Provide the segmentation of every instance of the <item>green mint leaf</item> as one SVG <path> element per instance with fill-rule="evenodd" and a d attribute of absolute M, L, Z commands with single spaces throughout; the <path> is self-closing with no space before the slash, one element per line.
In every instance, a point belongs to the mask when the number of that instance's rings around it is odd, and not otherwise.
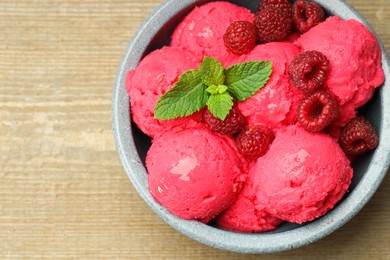
<path fill-rule="evenodd" d="M 190 70 L 185 72 L 179 77 L 179 81 L 175 83 L 175 85 L 162 96 L 159 99 L 155 107 L 154 116 L 157 119 L 167 120 L 170 119 L 187 116 L 199 110 L 205 106 L 208 98 L 208 95 L 206 91 L 207 86 L 203 84 L 198 70 Z"/>
<path fill-rule="evenodd" d="M 259 90 L 264 86 L 269 79 L 272 72 L 272 62 L 266 61 L 252 61 L 244 63 L 233 65 L 225 70 L 225 84 L 228 88 L 228 91 L 232 93 L 239 101 L 243 101 L 255 94 Z"/>
<path fill-rule="evenodd" d="M 221 94 L 214 94 L 210 96 L 206 103 L 209 110 L 212 114 L 222 120 L 224 120 L 229 113 L 231 109 L 233 106 L 233 97 L 227 92 L 225 92 Z"/>
<path fill-rule="evenodd" d="M 205 56 L 204 59 L 200 65 L 199 70 L 202 80 L 202 82 L 208 86 L 215 85 L 219 85 L 224 84 L 225 78 L 223 65 L 217 60 L 213 58 Z"/>
<path fill-rule="evenodd" d="M 216 86 L 217 85 L 213 85 L 209 86 L 206 90 L 208 93 L 213 94 L 220 94 L 225 93 L 228 88 L 224 85 L 220 85 Z"/>

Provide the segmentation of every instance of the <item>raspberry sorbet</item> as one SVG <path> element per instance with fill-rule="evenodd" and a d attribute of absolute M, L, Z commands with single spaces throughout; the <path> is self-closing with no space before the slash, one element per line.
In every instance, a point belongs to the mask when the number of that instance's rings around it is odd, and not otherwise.
<path fill-rule="evenodd" d="M 184 219 L 195 219 L 207 223 L 218 214 L 232 204 L 241 189 L 246 177 L 246 164 L 239 154 L 232 139 L 228 137 L 214 133 L 203 127 L 201 128 L 189 128 L 178 132 L 170 131 L 153 140 L 152 145 L 147 154 L 146 163 L 148 174 L 149 190 L 155 199 L 165 206 L 171 212 Z"/>

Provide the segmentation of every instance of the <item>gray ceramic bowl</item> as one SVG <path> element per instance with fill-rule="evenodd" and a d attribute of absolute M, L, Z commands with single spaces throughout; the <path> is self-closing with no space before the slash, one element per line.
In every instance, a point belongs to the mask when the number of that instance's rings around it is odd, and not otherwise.
<path fill-rule="evenodd" d="M 386 174 L 390 160 L 390 136 L 386 130 L 390 129 L 390 67 L 390 63 L 382 44 L 383 58 L 383 67 L 386 74 L 386 82 L 376 93 L 372 101 L 367 104 L 361 112 L 370 118 L 380 135 L 380 144 L 375 151 L 363 157 L 353 165 L 355 172 L 349 192 L 337 206 L 323 217 L 303 225 L 284 223 L 276 231 L 254 234 L 249 234 L 226 231 L 194 221 L 187 221 L 174 216 L 152 198 L 148 191 L 147 174 L 144 165 L 145 154 L 150 145 L 150 139 L 141 133 L 133 124 L 130 117 L 129 98 L 125 89 L 126 72 L 136 67 L 141 58 L 151 51 L 169 43 L 169 37 L 177 24 L 195 5 L 204 3 L 208 1 L 182 0 L 172 0 L 165 2 L 153 12 L 149 18 L 143 23 L 130 42 L 119 67 L 113 95 L 113 127 L 117 148 L 125 170 L 129 178 L 140 195 L 153 210 L 166 222 L 180 232 L 195 240 L 210 246 L 225 250 L 243 253 L 265 253 L 283 251 L 299 247 L 313 242 L 326 236 L 344 224 L 362 209 L 377 189 Z M 329 14 L 334 14 L 346 19 L 354 18 L 366 24 L 365 20 L 352 8 L 342 0 L 316 0 Z M 233 3 L 255 10 L 259 0 L 232 0 Z"/>

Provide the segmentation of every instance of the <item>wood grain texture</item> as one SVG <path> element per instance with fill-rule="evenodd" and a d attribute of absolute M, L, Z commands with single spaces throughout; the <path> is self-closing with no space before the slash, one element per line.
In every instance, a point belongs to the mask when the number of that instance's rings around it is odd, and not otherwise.
<path fill-rule="evenodd" d="M 111 98 L 114 79 L 121 56 L 134 32 L 146 17 L 162 1 L 154 0 L 18 0 L 0 0 L 0 259 L 230 259 L 309 259 L 318 258 L 345 259 L 390 259 L 390 188 L 390 176 L 386 177 L 379 190 L 365 208 L 344 227 L 327 237 L 311 245 L 292 251 L 270 255 L 241 255 L 222 251 L 202 245 L 173 230 L 153 213 L 138 195 L 125 175 L 115 148 L 111 126 Z M 390 33 L 389 28 L 390 0 L 374 0 L 370 1 L 348 0 L 368 20 L 380 37 L 386 48 L 390 51 Z"/>

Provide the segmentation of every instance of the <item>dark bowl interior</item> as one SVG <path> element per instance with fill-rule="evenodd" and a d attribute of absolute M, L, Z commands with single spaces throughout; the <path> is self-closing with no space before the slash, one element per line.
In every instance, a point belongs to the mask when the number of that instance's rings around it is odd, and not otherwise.
<path fill-rule="evenodd" d="M 323 217 L 311 222 L 300 225 L 289 223 L 282 224 L 277 230 L 256 234 L 246 234 L 221 230 L 212 224 L 206 225 L 193 221 L 182 220 L 172 215 L 152 199 L 147 190 L 146 172 L 144 166 L 146 153 L 151 144 L 151 139 L 140 131 L 130 119 L 129 99 L 124 89 L 124 83 L 126 72 L 134 68 L 143 57 L 154 50 L 170 43 L 170 36 L 177 25 L 193 7 L 210 1 L 203 0 L 199 1 L 169 1 L 161 5 L 140 28 L 129 45 L 118 72 L 113 101 L 113 126 L 118 150 L 128 176 L 141 196 L 159 216 L 176 229 L 198 241 L 214 247 L 237 252 L 250 253 L 274 252 L 294 248 L 307 244 L 319 239 L 332 232 L 348 221 L 352 217 L 363 207 L 376 190 L 386 173 L 389 163 L 388 141 L 384 131 L 389 125 L 389 115 L 384 113 L 389 110 L 389 105 L 385 98 L 389 96 L 387 89 L 383 86 L 376 91 L 372 100 L 358 111 L 367 116 L 379 133 L 380 139 L 380 145 L 376 150 L 361 157 L 353 163 L 354 173 L 353 180 L 348 192 L 335 208 Z M 354 10 L 342 1 L 335 1 L 317 0 L 323 7 L 327 15 L 337 15 L 345 19 L 353 18 L 359 20 L 369 26 L 363 18 Z M 259 1 L 232 0 L 231 2 L 248 8 L 254 12 Z M 389 62 L 382 45 L 384 69 L 388 76 Z M 384 85 L 389 85 L 387 80 Z M 158 23 L 157 29 L 153 30 Z M 149 37 L 143 38 L 146 34 Z"/>

